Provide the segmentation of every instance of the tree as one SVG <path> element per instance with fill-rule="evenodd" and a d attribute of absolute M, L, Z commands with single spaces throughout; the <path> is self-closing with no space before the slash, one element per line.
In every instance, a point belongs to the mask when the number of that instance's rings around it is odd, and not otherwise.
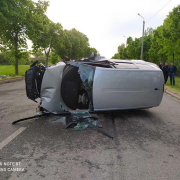
<path fill-rule="evenodd" d="M 180 66 L 180 63 L 179 65 L 178 60 L 180 57 L 180 26 L 180 5 L 179 5 L 173 9 L 167 16 L 167 17 L 164 21 L 163 25 L 158 27 L 154 30 L 151 28 L 147 28 L 145 31 L 144 41 L 143 56 L 145 61 L 149 61 L 154 63 L 159 64 L 160 61 L 171 63 L 173 59 L 173 55 L 175 55 L 175 63 L 178 67 L 179 70 Z M 128 36 L 127 41 L 128 46 L 125 49 L 122 45 L 118 47 L 118 51 L 121 55 L 121 59 L 123 59 L 126 54 L 126 58 L 133 59 L 140 59 L 141 50 L 142 38 L 135 38 L 135 40 Z M 117 58 L 119 54 L 115 54 L 112 58 Z"/>
<path fill-rule="evenodd" d="M 126 54 L 125 45 L 124 43 L 119 46 L 118 47 L 118 52 L 120 56 L 120 59 L 125 59 L 126 58 Z"/>
<path fill-rule="evenodd" d="M 33 43 L 33 47 L 34 51 L 40 50 L 45 52 L 44 53 L 46 58 L 46 66 L 48 66 L 49 58 L 50 53 L 52 49 L 56 47 L 57 44 L 62 44 L 63 42 L 63 28 L 61 24 L 59 23 L 55 23 L 48 19 L 46 15 L 42 14 L 44 15 L 40 15 L 42 20 L 42 23 L 37 22 L 33 22 L 32 25 L 33 30 L 30 31 L 29 36 Z"/>
<path fill-rule="evenodd" d="M 132 41 L 133 43 L 133 38 L 132 37 L 128 37 L 127 40 L 127 45 L 129 45 Z"/>
<path fill-rule="evenodd" d="M 9 65 L 10 64 L 9 60 L 10 61 L 6 56 L 6 53 L 4 52 L 0 52 L 0 65 Z"/>
<path fill-rule="evenodd" d="M 95 49 L 97 48 L 88 47 L 86 53 L 85 57 L 86 55 L 86 57 L 90 57 L 93 52 L 95 53 L 99 52 Z"/>
<path fill-rule="evenodd" d="M 60 60 L 60 58 L 53 50 L 50 55 L 50 62 L 53 64 L 57 64 Z"/>
<path fill-rule="evenodd" d="M 163 25 L 162 34 L 164 41 L 163 47 L 166 52 L 167 56 L 172 60 L 172 56 L 174 52 L 177 56 L 180 55 L 180 40 L 179 36 L 180 34 L 180 5 L 176 7 L 175 7 L 172 12 L 170 12 L 166 19 L 164 21 Z"/>
<path fill-rule="evenodd" d="M 153 62 L 154 63 L 159 64 L 160 61 L 165 61 L 167 59 L 165 51 L 163 47 L 164 42 L 163 42 L 164 40 L 162 36 L 162 31 L 163 27 L 161 26 L 159 26 L 155 31 L 154 29 L 153 35 L 151 41 L 151 46 L 148 52 L 149 56 L 149 61 Z"/>
<path fill-rule="evenodd" d="M 63 58 L 76 59 L 80 59 L 87 56 L 90 53 L 91 49 L 87 49 L 90 48 L 89 45 L 88 39 L 86 35 L 80 32 L 74 28 L 70 30 L 64 30 L 63 37 L 63 43 L 57 43 L 55 47 L 54 47 L 56 54 Z M 92 49 L 94 50 L 98 51 L 96 49 Z"/>
<path fill-rule="evenodd" d="M 4 49 L 2 50 L 8 49 L 9 55 L 9 56 L 14 65 L 15 63 L 15 72 L 17 76 L 18 74 L 18 66 L 19 60 L 25 58 L 27 55 L 27 50 L 26 52 L 27 46 L 26 39 L 28 38 L 27 35 L 29 21 L 34 15 L 33 13 L 37 7 L 41 9 L 41 12 L 45 12 L 47 6 L 47 2 L 43 2 L 39 1 L 38 3 L 35 3 L 31 0 L 25 0 L 21 1 L 15 0 L 1 0 L 0 3 L 0 25 L 1 23 L 0 30 L 0 34 L 1 42 L 2 40 L 4 46 L 0 48 Z"/>
<path fill-rule="evenodd" d="M 87 36 L 80 32 L 74 28 L 71 30 L 70 31 L 72 35 L 71 38 L 72 36 L 71 43 L 72 41 L 72 46 L 71 59 L 76 59 L 80 58 L 79 59 L 84 57 L 86 56 L 86 52 L 89 45 Z"/>
<path fill-rule="evenodd" d="M 55 54 L 60 55 L 58 56 L 62 57 L 62 59 L 68 58 L 69 59 L 71 58 L 72 50 L 72 36 L 73 36 L 71 32 L 72 31 L 66 30 L 64 30 L 63 35 L 63 42 L 57 42 L 55 46 L 54 47 Z"/>
<path fill-rule="evenodd" d="M 110 59 L 119 59 L 119 53 L 115 53 L 113 57 Z"/>
<path fill-rule="evenodd" d="M 140 59 L 141 49 L 141 42 L 142 42 L 141 38 L 135 38 L 135 40 L 134 41 L 130 41 L 127 47 L 127 58 L 132 59 Z"/>
<path fill-rule="evenodd" d="M 150 27 L 149 29 L 149 27 L 145 30 L 144 35 L 145 36 L 150 36 L 148 35 L 153 36 L 154 30 L 154 29 Z"/>
<path fill-rule="evenodd" d="M 46 62 L 46 60 L 43 52 L 39 50 L 35 51 L 31 51 L 31 55 L 29 59 L 30 59 L 30 63 L 32 64 L 33 62 L 37 60 L 39 63 L 45 64 Z"/>
<path fill-rule="evenodd" d="M 144 38 L 143 54 L 143 58 L 145 61 L 149 61 L 149 50 L 151 46 L 151 42 L 152 36 L 150 35 L 146 36 Z M 142 44 L 142 39 L 141 42 Z"/>

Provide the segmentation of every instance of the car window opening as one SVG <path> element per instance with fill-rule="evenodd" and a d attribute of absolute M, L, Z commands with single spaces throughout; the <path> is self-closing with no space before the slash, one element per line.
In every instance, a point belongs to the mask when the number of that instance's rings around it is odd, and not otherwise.
<path fill-rule="evenodd" d="M 71 62 L 68 66 L 66 66 L 63 74 L 63 78 L 61 86 L 61 93 L 62 99 L 66 106 L 71 109 L 73 110 L 80 109 L 86 109 L 93 110 L 92 94 L 93 80 L 93 79 L 95 68 L 90 66 L 79 64 Z"/>

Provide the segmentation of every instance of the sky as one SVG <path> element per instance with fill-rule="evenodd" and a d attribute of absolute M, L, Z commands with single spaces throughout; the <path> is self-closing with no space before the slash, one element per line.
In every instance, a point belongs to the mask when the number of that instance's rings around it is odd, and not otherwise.
<path fill-rule="evenodd" d="M 143 16 L 146 22 L 145 28 L 149 27 L 156 28 L 161 25 L 168 14 L 173 8 L 180 4 L 180 0 L 115 0 L 49 0 L 50 5 L 47 11 L 47 15 L 52 21 L 61 23 L 64 29 L 69 29 L 75 28 L 81 32 L 87 35 L 91 47 L 95 47 L 99 52 L 102 55 L 110 59 L 117 51 L 117 47 L 121 44 L 126 42 L 127 37 L 131 36 L 133 38 L 142 36 L 142 32 L 143 20 L 138 14 L 139 13 Z M 156 16 L 155 14 L 161 9 L 162 9 Z"/>

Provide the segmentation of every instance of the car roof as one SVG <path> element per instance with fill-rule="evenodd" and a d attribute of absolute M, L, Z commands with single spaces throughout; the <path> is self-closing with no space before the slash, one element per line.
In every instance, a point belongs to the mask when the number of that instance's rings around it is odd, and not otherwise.
<path fill-rule="evenodd" d="M 119 69 L 128 69 L 151 70 L 155 70 L 160 71 L 159 67 L 155 64 L 150 62 L 147 62 L 143 60 L 137 60 L 131 59 L 133 60 L 127 59 L 128 60 L 114 59 L 108 59 L 102 56 L 101 55 L 98 59 L 94 60 L 79 60 L 74 62 L 82 64 L 81 63 L 85 65 L 91 65 L 96 67 L 113 68 L 113 67 Z"/>
<path fill-rule="evenodd" d="M 110 62 L 115 63 L 130 64 L 134 64 L 138 69 L 151 70 L 149 69 L 156 70 L 160 70 L 158 66 L 156 64 L 149 62 L 147 62 L 143 60 L 127 60 L 113 59 L 109 59 Z"/>

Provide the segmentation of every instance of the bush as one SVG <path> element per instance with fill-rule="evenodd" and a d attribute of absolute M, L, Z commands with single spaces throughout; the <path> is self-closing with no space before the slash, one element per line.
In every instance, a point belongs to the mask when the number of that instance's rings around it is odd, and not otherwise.
<path fill-rule="evenodd" d="M 50 57 L 51 58 L 49 58 L 51 63 L 53 64 L 57 64 L 60 60 L 60 58 L 55 52 L 51 52 Z"/>
<path fill-rule="evenodd" d="M 6 53 L 5 52 L 1 52 L 0 55 L 0 64 L 3 65 L 10 65 L 10 59 L 6 57 Z"/>

